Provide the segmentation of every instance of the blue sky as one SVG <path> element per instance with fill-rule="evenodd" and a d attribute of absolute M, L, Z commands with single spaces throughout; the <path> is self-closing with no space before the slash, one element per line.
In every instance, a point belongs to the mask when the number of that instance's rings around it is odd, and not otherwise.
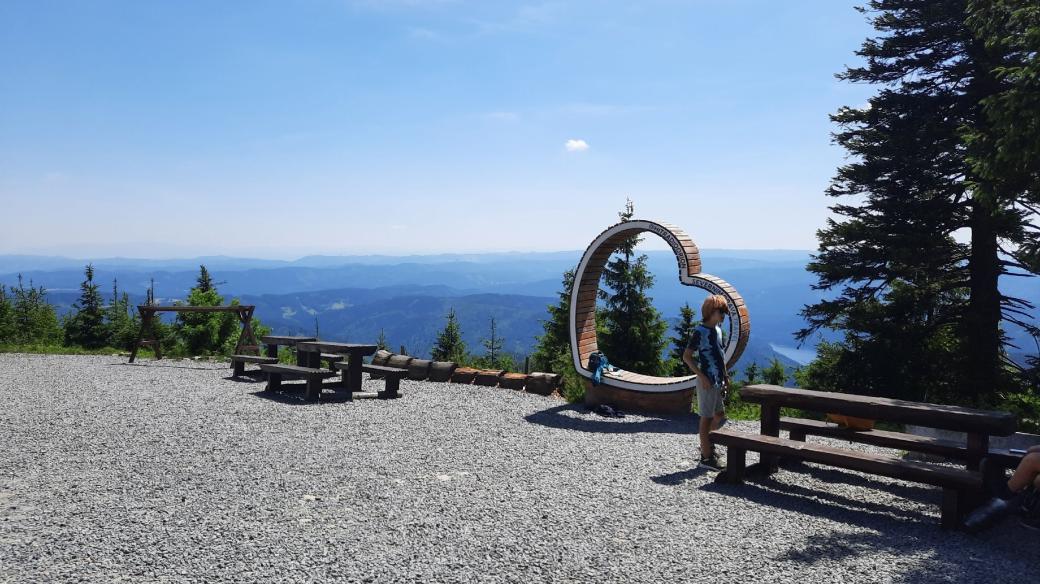
<path fill-rule="evenodd" d="M 638 216 L 664 219 L 684 227 L 702 247 L 810 249 L 827 215 L 824 189 L 844 155 L 831 141 L 828 115 L 842 105 L 862 105 L 873 90 L 834 79 L 871 30 L 852 2 L 833 0 L 482 2 L 459 0 L 303 0 L 295 2 L 63 2 L 7 0 L 0 5 L 0 253 L 149 256 L 228 254 L 288 258 L 313 253 L 403 253 L 581 249 L 615 218 L 627 195 L 634 200 Z"/>

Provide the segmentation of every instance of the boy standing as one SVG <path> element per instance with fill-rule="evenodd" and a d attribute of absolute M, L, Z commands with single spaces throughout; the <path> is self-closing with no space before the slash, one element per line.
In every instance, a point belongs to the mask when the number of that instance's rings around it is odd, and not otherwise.
<path fill-rule="evenodd" d="M 725 417 L 723 398 L 725 389 L 729 383 L 728 373 L 721 344 L 722 331 L 720 325 L 729 311 L 724 295 L 712 295 L 705 300 L 701 308 L 702 322 L 695 327 L 682 358 L 687 367 L 696 375 L 698 410 L 700 416 L 699 429 L 701 456 L 699 466 L 714 470 L 721 470 L 715 451 L 709 440 L 710 431 L 719 428 Z"/>

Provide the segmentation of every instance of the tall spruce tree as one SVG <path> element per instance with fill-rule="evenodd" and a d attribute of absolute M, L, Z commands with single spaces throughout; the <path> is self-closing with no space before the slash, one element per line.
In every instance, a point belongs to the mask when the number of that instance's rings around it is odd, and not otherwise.
<path fill-rule="evenodd" d="M 839 169 L 827 195 L 852 199 L 830 207 L 838 217 L 818 233 L 820 248 L 808 268 L 817 275 L 816 289 L 841 289 L 841 295 L 804 308 L 808 326 L 797 334 L 803 341 L 822 327 L 846 331 L 840 347 L 846 354 L 831 362 L 842 363 L 849 391 L 920 398 L 984 402 L 1007 384 L 1001 364 L 1003 349 L 1000 328 L 1002 318 L 1013 318 L 1028 305 L 999 293 L 998 280 L 1010 267 L 1000 256 L 1000 241 L 1021 242 L 1023 216 L 1012 209 L 1015 195 L 998 193 L 973 171 L 971 133 L 984 126 L 983 102 L 996 91 L 995 60 L 967 26 L 967 0 L 873 0 L 868 7 L 879 36 L 866 41 L 858 54 L 866 59 L 865 66 L 849 68 L 838 77 L 852 82 L 876 84 L 881 88 L 865 108 L 842 108 L 832 119 L 841 127 L 834 139 L 850 153 L 853 161 Z M 959 243 L 951 235 L 962 228 L 970 231 L 970 244 Z"/>
<path fill-rule="evenodd" d="M 64 339 L 66 345 L 94 349 L 106 346 L 110 337 L 110 331 L 105 322 L 105 311 L 102 298 L 97 285 L 94 281 L 94 267 L 90 263 L 84 269 L 85 279 L 81 284 L 81 296 L 73 306 L 74 312 L 67 318 L 64 328 Z"/>
<path fill-rule="evenodd" d="M 600 289 L 599 296 L 607 304 L 602 314 L 605 318 L 605 330 L 600 336 L 600 346 L 612 364 L 624 369 L 651 375 L 668 374 L 662 357 L 666 342 L 667 324 L 653 305 L 647 291 L 653 286 L 654 278 L 647 268 L 647 256 L 643 254 L 637 255 L 635 249 L 641 239 L 636 235 L 625 240 L 619 245 L 604 271 L 603 279 L 608 290 Z M 634 205 L 629 199 L 618 217 L 624 222 L 634 216 Z"/>
<path fill-rule="evenodd" d="M 994 92 L 982 100 L 983 116 L 980 124 L 967 133 L 967 159 L 978 180 L 978 191 L 999 202 L 1008 220 L 1006 227 L 1012 235 L 999 238 L 1001 258 L 1013 271 L 1040 274 L 1040 181 L 1040 3 L 1030 0 L 972 0 L 969 4 L 968 25 L 983 44 L 993 63 L 997 86 Z M 1040 328 L 1026 303 L 1013 299 L 1004 305 L 1004 317 L 1033 335 L 1035 344 L 1040 350 Z"/>
<path fill-rule="evenodd" d="M 698 323 L 695 310 L 686 302 L 680 309 L 680 317 L 679 321 L 673 329 L 675 336 L 671 337 L 672 349 L 670 356 L 671 375 L 676 377 L 690 375 L 691 373 L 681 358 L 683 354 L 695 327 Z"/>
<path fill-rule="evenodd" d="M 489 335 L 482 340 L 482 344 L 485 350 L 484 360 L 489 368 L 497 368 L 501 366 L 501 359 L 504 340 L 497 332 L 497 324 L 496 319 L 492 316 L 489 321 Z"/>
<path fill-rule="evenodd" d="M 205 265 L 200 265 L 200 272 L 197 278 L 197 283 L 194 289 L 200 292 L 205 293 L 216 290 L 212 278 Z"/>
<path fill-rule="evenodd" d="M 468 356 L 454 308 L 450 308 L 446 318 L 447 322 L 443 330 L 439 333 L 434 347 L 431 352 L 433 360 L 444 361 L 451 361 L 460 364 L 465 364 L 468 360 Z"/>

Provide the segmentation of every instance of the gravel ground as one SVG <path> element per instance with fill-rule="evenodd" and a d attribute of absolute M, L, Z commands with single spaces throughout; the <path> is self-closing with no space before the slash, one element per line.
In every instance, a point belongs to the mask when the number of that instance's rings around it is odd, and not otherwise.
<path fill-rule="evenodd" d="M 780 472 L 770 479 L 738 486 L 715 485 L 711 475 L 694 468 L 695 439 L 690 422 L 631 416 L 618 420 L 601 418 L 549 398 L 500 389 L 403 381 L 401 400 L 344 402 L 332 393 L 322 405 L 306 404 L 293 392 L 265 397 L 261 383 L 229 380 L 226 365 L 185 361 L 126 363 L 124 358 L 12 355 L 0 357 L 0 581 L 325 582 L 687 582 L 1036 582 L 1040 536 L 1010 520 L 979 538 L 941 531 L 938 526 L 939 491 L 922 486 L 808 465 Z M 382 382 L 366 380 L 366 389 L 376 390 Z M 752 432 L 758 425 L 733 422 Z"/>

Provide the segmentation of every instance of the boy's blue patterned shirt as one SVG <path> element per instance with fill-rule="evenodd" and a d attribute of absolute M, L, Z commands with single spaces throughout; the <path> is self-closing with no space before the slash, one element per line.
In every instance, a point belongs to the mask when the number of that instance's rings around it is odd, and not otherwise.
<path fill-rule="evenodd" d="M 721 343 L 722 331 L 720 326 L 708 327 L 702 323 L 695 326 L 687 346 L 696 354 L 698 368 L 708 376 L 713 385 L 721 385 L 725 375 L 725 360 Z"/>

